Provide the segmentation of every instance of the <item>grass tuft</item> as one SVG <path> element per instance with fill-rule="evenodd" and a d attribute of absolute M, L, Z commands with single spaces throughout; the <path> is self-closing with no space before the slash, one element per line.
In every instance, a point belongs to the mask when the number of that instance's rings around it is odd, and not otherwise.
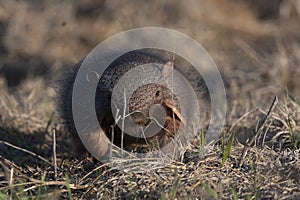
<path fill-rule="evenodd" d="M 300 131 L 299 131 L 295 133 L 294 134 L 293 128 L 291 124 L 291 123 L 289 116 L 287 122 L 289 129 L 290 136 L 291 138 L 291 142 L 293 146 L 293 147 L 295 150 L 298 149 L 298 144 L 300 141 Z"/>

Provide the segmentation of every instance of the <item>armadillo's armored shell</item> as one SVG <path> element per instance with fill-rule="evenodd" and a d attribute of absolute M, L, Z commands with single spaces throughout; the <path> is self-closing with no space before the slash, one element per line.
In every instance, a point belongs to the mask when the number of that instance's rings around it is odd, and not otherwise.
<path fill-rule="evenodd" d="M 103 139 L 103 145 L 100 141 L 99 147 L 95 147 L 94 149 L 99 151 L 98 155 L 105 155 L 108 151 L 109 145 L 107 145 L 107 141 L 112 141 L 116 146 L 121 146 L 121 140 L 124 144 L 124 146 L 134 143 L 144 143 L 143 139 L 132 138 L 131 136 L 127 135 L 121 139 L 121 131 L 117 126 L 114 132 L 114 137 L 112 137 L 111 127 L 115 125 L 115 122 L 111 108 L 112 94 L 116 85 L 117 85 L 120 79 L 129 71 L 137 66 L 150 63 L 162 65 L 168 62 L 170 58 L 174 57 L 172 53 L 159 50 L 137 50 L 139 51 L 130 52 L 123 55 L 110 64 L 106 69 L 100 78 L 97 88 L 95 98 L 95 107 L 97 116 L 101 127 L 104 132 L 100 134 Z M 74 71 L 68 73 L 60 84 L 58 92 L 58 110 L 62 119 L 65 123 L 68 130 L 73 134 L 76 144 L 80 149 L 85 149 L 78 138 L 73 118 L 72 109 L 72 97 L 73 85 L 79 68 L 81 63 L 74 66 Z M 181 58 L 175 57 L 174 64 L 174 68 L 180 72 L 191 84 L 198 98 L 202 98 L 203 91 L 202 80 L 193 77 L 198 77 L 194 68 L 188 63 Z M 156 95 L 155 87 L 149 87 L 149 96 L 148 98 L 145 91 L 140 95 L 135 92 L 136 99 L 130 102 L 134 109 L 141 106 L 147 110 L 149 108 L 149 104 L 153 104 L 151 95 Z M 170 101 L 171 94 L 166 92 L 165 99 L 166 107 L 175 107 L 179 113 L 180 111 L 180 105 L 178 105 L 178 101 Z M 121 92 L 116 94 L 116 98 L 114 100 L 116 104 L 122 103 L 122 95 Z M 158 77 L 163 77 L 161 69 L 158 68 L 156 72 Z M 142 99 L 138 96 L 143 96 L 147 98 Z M 140 76 L 143 74 L 135 74 L 135 76 Z M 134 81 L 129 82 L 129 84 L 134 84 Z M 134 85 L 128 85 L 128 87 L 134 87 Z M 177 59 L 179 62 L 178 66 L 176 63 Z M 148 73 L 141 71 L 137 73 Z M 99 135 L 94 137 L 98 139 Z"/>

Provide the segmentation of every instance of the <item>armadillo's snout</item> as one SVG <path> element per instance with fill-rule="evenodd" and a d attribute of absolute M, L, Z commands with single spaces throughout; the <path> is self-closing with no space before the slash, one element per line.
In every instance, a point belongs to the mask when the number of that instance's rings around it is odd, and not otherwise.
<path fill-rule="evenodd" d="M 137 111 L 132 111 L 130 117 L 131 115 L 131 117 L 135 124 L 136 124 L 143 127 L 147 126 L 150 122 L 152 120 L 148 119 L 150 118 L 146 116 L 144 112 L 140 111 L 135 110 Z"/>

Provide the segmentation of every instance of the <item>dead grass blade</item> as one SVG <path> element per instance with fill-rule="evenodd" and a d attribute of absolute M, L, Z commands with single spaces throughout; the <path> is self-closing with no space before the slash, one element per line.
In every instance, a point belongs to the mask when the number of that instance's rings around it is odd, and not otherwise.
<path fill-rule="evenodd" d="M 43 161 L 49 165 L 53 167 L 55 166 L 45 158 L 33 152 L 28 150 L 21 147 L 19 147 L 5 141 L 0 140 L 0 144 L 3 144 L 11 147 L 18 150 L 22 151 L 31 155 Z"/>
<path fill-rule="evenodd" d="M 241 167 L 243 163 L 243 161 L 247 153 L 248 149 L 254 142 L 259 136 L 261 133 L 266 124 L 267 121 L 271 115 L 271 114 L 275 108 L 278 103 L 278 98 L 276 95 L 270 107 L 268 112 L 264 117 L 261 122 L 259 127 L 258 127 L 256 132 L 254 136 L 252 138 L 248 143 L 249 144 L 244 145 L 244 149 L 243 150 L 242 155 L 239 162 L 239 167 Z"/>

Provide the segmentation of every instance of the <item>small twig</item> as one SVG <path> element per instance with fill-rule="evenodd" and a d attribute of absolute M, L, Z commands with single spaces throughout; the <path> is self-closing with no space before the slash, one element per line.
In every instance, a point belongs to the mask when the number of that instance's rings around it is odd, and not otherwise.
<path fill-rule="evenodd" d="M 14 189 L 13 186 L 13 181 L 14 169 L 12 166 L 10 173 L 11 171 L 10 176 L 9 184 L 10 190 L 10 200 L 12 200 L 13 190 Z"/>
<path fill-rule="evenodd" d="M 270 122 L 269 123 L 267 126 L 266 132 L 265 130 L 262 138 L 262 143 L 261 144 L 263 148 L 265 144 L 265 140 L 267 133 L 269 130 L 272 123 L 272 121 Z"/>
<path fill-rule="evenodd" d="M 144 130 L 141 126 L 141 131 L 146 144 L 147 145 L 148 145 L 147 136 L 146 138 L 145 131 L 143 131 L 147 129 L 147 128 L 150 124 L 149 124 Z"/>
<path fill-rule="evenodd" d="M 67 183 L 64 181 L 42 181 L 34 179 L 31 179 L 31 182 L 24 183 L 18 184 L 13 185 L 14 187 L 22 184 L 23 185 L 38 184 L 32 187 L 34 188 L 30 188 L 30 187 L 23 190 L 25 192 L 30 191 L 28 190 L 33 189 L 37 187 L 46 186 L 65 186 L 66 188 Z M 69 184 L 70 188 L 72 189 L 76 189 L 80 190 L 81 189 L 85 189 L 89 187 L 89 185 L 81 185 Z"/>
<path fill-rule="evenodd" d="M 112 132 L 111 137 L 111 144 L 109 150 L 109 160 L 113 159 L 112 158 L 112 152 L 114 137 L 114 132 L 115 134 L 114 130 L 114 126 L 112 124 L 111 126 L 111 134 Z"/>
<path fill-rule="evenodd" d="M 57 161 L 56 146 L 56 125 L 52 130 L 53 147 L 53 156 L 54 172 L 54 178 L 56 181 L 57 173 Z"/>
<path fill-rule="evenodd" d="M 29 154 L 40 159 L 41 160 L 47 163 L 48 164 L 53 167 L 53 164 L 43 157 L 35 153 L 28 150 L 14 145 L 5 141 L 0 140 L 0 144 L 3 144 L 11 147 L 24 152 Z"/>
<path fill-rule="evenodd" d="M 261 133 L 263 129 L 264 128 L 267 121 L 271 115 L 271 114 L 275 108 L 278 103 L 278 98 L 276 95 L 270 107 L 268 112 L 264 117 L 256 132 L 248 144 L 245 144 L 243 150 L 241 158 L 239 162 L 239 167 L 241 167 L 243 163 L 245 157 L 249 148 L 254 142 Z"/>
<path fill-rule="evenodd" d="M 123 110 L 124 108 L 123 113 L 122 127 L 121 134 L 121 149 L 124 149 L 124 133 L 125 123 L 126 107 L 127 104 L 125 103 L 127 103 L 126 98 L 126 91 L 124 87 L 124 106 Z M 122 156 L 123 158 L 123 154 L 122 152 Z"/>
<path fill-rule="evenodd" d="M 107 164 L 103 164 L 99 166 L 90 171 L 79 180 L 78 183 L 79 184 L 93 173 L 103 168 L 109 166 Z"/>
<path fill-rule="evenodd" d="M 22 174 L 22 172 L 17 169 L 19 167 L 17 166 L 12 166 L 15 164 L 9 162 L 11 161 L 7 160 L 8 164 L 11 166 L 10 173 L 10 177 L 8 186 L 0 188 L 2 189 L 6 189 L 13 188 L 20 186 L 24 186 L 28 185 L 37 184 L 40 186 L 48 186 L 53 185 L 62 186 L 66 186 L 67 183 L 64 181 L 48 181 L 35 179 L 29 176 Z M 72 184 L 70 184 L 70 188 L 73 189 L 84 189 L 88 187 L 88 185 L 84 185 L 76 184 L 78 185 Z M 13 176 L 19 178 L 23 178 L 29 180 L 26 182 L 24 182 L 13 184 Z M 7 167 L 0 162 L 3 168 L 7 170 Z M 28 189 L 24 189 L 23 191 L 28 191 Z M 5 159 L 4 157 L 3 159 Z"/>
<path fill-rule="evenodd" d="M 156 118 L 152 117 L 148 118 L 152 120 L 160 127 L 160 128 L 168 132 L 168 133 L 172 133 L 167 129 L 161 124 L 159 122 Z M 147 127 L 146 126 L 146 128 L 147 128 Z"/>
<path fill-rule="evenodd" d="M 258 136 L 258 134 L 259 136 L 265 126 L 266 123 L 268 118 L 272 115 L 271 114 L 275 108 L 278 103 L 278 99 L 276 95 L 267 114 L 263 119 L 255 134 L 255 135 L 251 140 L 249 143 L 249 146 L 251 146 Z"/>

